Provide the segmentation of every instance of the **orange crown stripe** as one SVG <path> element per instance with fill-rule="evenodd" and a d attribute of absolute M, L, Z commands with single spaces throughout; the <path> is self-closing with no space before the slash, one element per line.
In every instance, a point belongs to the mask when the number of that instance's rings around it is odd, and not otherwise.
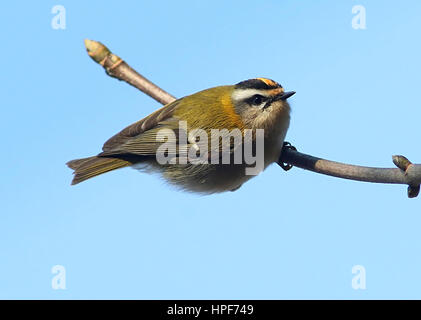
<path fill-rule="evenodd" d="M 267 85 L 272 87 L 277 86 L 277 83 L 276 83 L 272 80 L 265 78 L 255 78 L 263 82 Z"/>

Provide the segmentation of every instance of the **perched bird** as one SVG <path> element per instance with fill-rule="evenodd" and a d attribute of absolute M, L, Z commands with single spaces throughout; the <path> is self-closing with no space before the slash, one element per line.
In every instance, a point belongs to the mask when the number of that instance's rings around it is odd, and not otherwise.
<path fill-rule="evenodd" d="M 290 106 L 286 100 L 296 92 L 285 92 L 281 85 L 271 79 L 257 78 L 243 81 L 235 85 L 220 86 L 201 91 L 174 101 L 166 105 L 145 118 L 127 127 L 112 137 L 104 144 L 102 153 L 92 157 L 70 161 L 66 164 L 75 171 L 72 184 L 77 184 L 85 180 L 116 169 L 130 166 L 146 172 L 159 172 L 168 182 L 188 191 L 204 193 L 213 193 L 237 190 L 245 182 L 255 175 L 246 173 L 246 169 L 254 166 L 247 161 L 246 153 L 242 148 L 246 149 L 246 143 L 250 143 L 252 152 L 263 159 L 262 170 L 272 163 L 278 161 L 290 120 Z M 223 136 L 217 137 L 218 143 L 215 148 L 208 140 L 193 135 L 198 129 L 210 135 L 216 132 L 223 132 L 228 133 L 228 140 L 223 140 Z M 196 156 L 203 151 L 204 155 L 200 159 L 210 160 L 200 162 L 188 161 L 187 155 Z M 229 135 L 234 132 L 239 133 L 243 140 L 239 142 Z M 224 151 L 229 153 L 228 161 L 221 161 Z M 259 146 L 259 131 L 263 145 Z M 237 160 L 235 152 L 242 150 Z M 220 151 L 219 155 L 214 156 L 212 151 Z M 169 159 L 165 164 L 158 158 Z M 171 147 L 161 150 L 164 144 Z M 247 131 L 251 132 L 246 140 Z"/>

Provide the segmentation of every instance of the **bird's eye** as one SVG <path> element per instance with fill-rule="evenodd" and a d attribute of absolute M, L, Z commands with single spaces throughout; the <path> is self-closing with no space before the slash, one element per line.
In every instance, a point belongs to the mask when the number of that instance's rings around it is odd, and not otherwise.
<path fill-rule="evenodd" d="M 254 95 L 251 100 L 251 104 L 256 106 L 261 105 L 264 100 L 264 97 L 260 95 Z"/>

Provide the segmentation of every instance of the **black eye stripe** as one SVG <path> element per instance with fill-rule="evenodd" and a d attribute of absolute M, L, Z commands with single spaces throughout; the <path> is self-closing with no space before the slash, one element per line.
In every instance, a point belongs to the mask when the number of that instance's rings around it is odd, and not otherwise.
<path fill-rule="evenodd" d="M 268 98 L 264 96 L 257 94 L 256 94 L 252 96 L 251 97 L 246 99 L 246 102 L 251 105 L 259 106 L 260 105 L 264 102 L 268 100 Z"/>

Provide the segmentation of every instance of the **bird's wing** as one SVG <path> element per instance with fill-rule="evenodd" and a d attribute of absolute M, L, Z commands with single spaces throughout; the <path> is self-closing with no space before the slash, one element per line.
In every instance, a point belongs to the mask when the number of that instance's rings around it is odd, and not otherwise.
<path fill-rule="evenodd" d="M 189 150 L 192 145 L 186 137 L 189 132 L 186 133 L 183 128 L 179 127 L 179 119 L 175 116 L 175 112 L 178 106 L 183 106 L 183 97 L 171 103 L 156 111 L 147 117 L 127 127 L 109 139 L 103 146 L 103 152 L 97 155 L 101 157 L 125 155 L 130 155 L 149 156 L 156 155 L 158 148 L 166 141 L 175 146 L 174 150 L 172 149 L 167 151 L 176 157 L 180 155 L 180 147 L 183 151 Z M 210 152 L 210 141 L 201 141 L 192 146 L 201 150 L 209 150 L 207 157 L 221 157 L 223 152 L 214 153 Z M 232 152 L 235 148 L 231 139 L 228 139 L 228 152 Z M 167 135 L 162 129 L 168 129 L 175 134 Z M 165 140 L 157 138 L 158 134 L 163 134 L 166 138 Z M 222 145 L 218 142 L 216 149 L 222 150 Z M 200 128 L 210 132 L 210 128 L 204 128 L 199 125 Z M 192 108 L 199 106 L 189 106 Z"/>
<path fill-rule="evenodd" d="M 104 152 L 102 153 L 111 153 L 115 150 L 119 149 L 126 143 L 132 139 L 140 135 L 143 135 L 147 132 L 157 127 L 162 121 L 168 120 L 172 118 L 175 110 L 181 99 L 178 99 L 173 102 L 166 105 L 160 109 L 154 112 L 148 116 L 138 121 L 127 127 L 106 141 L 102 148 Z"/>

